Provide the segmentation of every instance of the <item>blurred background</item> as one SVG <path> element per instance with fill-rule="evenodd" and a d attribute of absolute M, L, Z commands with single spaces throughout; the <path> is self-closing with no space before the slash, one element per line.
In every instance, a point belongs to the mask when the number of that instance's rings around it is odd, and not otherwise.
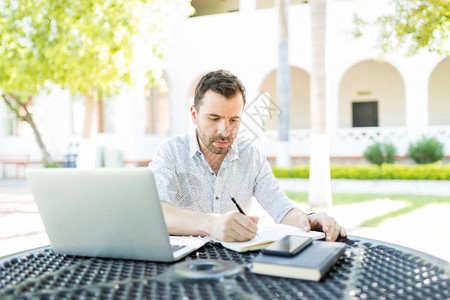
<path fill-rule="evenodd" d="M 48 167 L 147 167 L 159 144 L 167 137 L 186 133 L 194 127 L 188 115 L 197 82 L 207 71 L 228 69 L 242 80 L 247 90 L 247 102 L 239 135 L 258 147 L 267 157 L 284 188 L 306 210 L 319 206 L 344 219 L 341 223 L 352 228 L 400 228 L 393 236 L 418 230 L 427 236 L 431 228 L 447 228 L 435 233 L 435 245 L 450 237 L 447 215 L 450 207 L 450 90 L 449 3 L 444 0 L 419 1 L 415 0 L 198 0 L 64 1 L 48 0 L 44 1 L 8 0 L 0 4 L 0 153 L 1 200 L 0 228 L 11 228 L 0 234 L 4 241 L 16 238 L 31 241 L 30 232 L 43 233 L 32 197 L 24 179 L 26 169 Z M 368 236 L 389 239 L 383 234 L 371 235 L 365 231 L 357 231 Z M 420 244 L 407 244 L 413 239 L 410 235 L 403 243 L 420 249 Z M 362 219 L 355 217 L 362 211 L 371 212 Z M 341 196 L 335 193 L 353 193 L 361 196 Z M 425 213 L 416 214 L 426 207 L 428 219 L 422 219 Z M 22 232 L 19 227 L 35 223 Z M 431 246 L 423 251 L 432 252 L 436 246 Z M 357 188 L 362 179 L 367 185 Z M 14 251 L 22 246 L 15 246 L 6 251 Z M 371 199 L 361 194 L 373 194 Z M 380 209 L 369 209 L 372 204 Z"/>
<path fill-rule="evenodd" d="M 209 1 L 193 0 L 191 6 L 185 1 L 151 1 L 148 10 L 134 26 L 145 33 L 129 33 L 127 44 L 113 45 L 101 31 L 110 27 L 107 14 L 100 15 L 101 10 L 121 15 L 113 8 L 100 3 L 86 17 L 84 24 L 68 24 L 70 30 L 96 30 L 91 34 L 79 32 L 52 42 L 52 32 L 38 33 L 36 37 L 16 29 L 26 30 L 26 17 L 17 15 L 16 25 L 9 28 L 8 37 L 2 34 L 2 75 L 0 87 L 6 97 L 18 97 L 25 107 L 15 107 L 20 110 L 27 109 L 32 116 L 42 142 L 52 161 L 70 164 L 74 158 L 66 155 L 78 154 L 78 165 L 107 166 L 142 163 L 150 160 L 157 146 L 165 137 L 184 133 L 193 126 L 188 116 L 195 86 L 200 77 L 211 70 L 226 69 L 238 76 L 247 88 L 247 100 L 249 104 L 263 92 L 267 92 L 274 106 L 272 114 L 265 114 L 259 125 L 244 117 L 242 129 L 250 127 L 261 150 L 274 162 L 277 152 L 280 107 L 277 92 L 277 70 L 279 66 L 279 37 L 278 10 L 273 1 L 251 0 L 244 1 L 220 0 Z M 405 57 L 405 51 L 382 52 L 378 43 L 380 31 L 377 24 L 363 28 L 361 38 L 355 38 L 355 15 L 369 22 L 394 10 L 390 1 L 352 0 L 329 0 L 326 7 L 324 56 L 326 63 L 326 117 L 331 146 L 330 153 L 333 162 L 363 162 L 363 151 L 376 139 L 387 139 L 395 145 L 399 156 L 406 156 L 409 143 L 426 134 L 437 137 L 445 146 L 445 155 L 450 157 L 450 59 L 443 53 L 423 51 Z M 310 150 L 310 121 L 312 45 L 310 4 L 305 1 L 287 1 L 288 60 L 290 85 L 289 153 L 294 164 L 307 162 Z M 18 119 L 14 111 L 2 100 L 0 106 L 0 157 L 15 156 L 28 162 L 29 167 L 42 161 L 43 155 L 33 129 L 26 120 Z M 3 176 L 15 176 L 16 165 L 2 165 Z M 115 24 L 114 31 L 105 33 L 112 40 L 123 25 Z M 34 45 L 17 45 L 26 38 L 38 40 Z M 34 47 L 50 47 L 38 54 Z M 131 50 L 135 50 L 133 58 L 124 58 Z M 42 15 L 51 21 L 54 15 Z M 68 40 L 77 45 L 69 47 Z M 22 63 L 13 65 L 14 59 Z"/>

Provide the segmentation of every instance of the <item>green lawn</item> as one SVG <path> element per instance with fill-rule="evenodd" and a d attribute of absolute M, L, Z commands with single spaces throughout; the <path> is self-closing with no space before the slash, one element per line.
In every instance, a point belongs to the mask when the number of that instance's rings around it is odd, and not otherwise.
<path fill-rule="evenodd" d="M 367 220 L 359 225 L 366 227 L 376 227 L 385 220 L 410 213 L 429 204 L 446 204 L 450 205 L 450 196 L 440 196 L 418 195 L 410 195 L 394 194 L 390 195 L 374 194 L 362 194 L 340 193 L 333 193 L 333 205 L 348 205 L 358 203 L 373 201 L 377 199 L 388 199 L 392 201 L 398 201 L 407 202 L 406 206 L 379 216 Z M 300 192 L 286 191 L 287 196 L 294 201 L 298 203 L 308 203 L 308 192 Z"/>

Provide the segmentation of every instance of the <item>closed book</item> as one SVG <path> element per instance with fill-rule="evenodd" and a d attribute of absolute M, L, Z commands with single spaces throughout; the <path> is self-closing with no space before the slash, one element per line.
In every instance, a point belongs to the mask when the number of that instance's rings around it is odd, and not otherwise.
<path fill-rule="evenodd" d="M 253 260 L 252 267 L 252 272 L 260 274 L 309 280 L 319 281 L 336 262 L 345 251 L 346 247 L 344 243 L 319 241 L 313 241 L 311 245 L 295 256 L 291 257 L 287 257 L 263 254 L 261 253 Z"/>

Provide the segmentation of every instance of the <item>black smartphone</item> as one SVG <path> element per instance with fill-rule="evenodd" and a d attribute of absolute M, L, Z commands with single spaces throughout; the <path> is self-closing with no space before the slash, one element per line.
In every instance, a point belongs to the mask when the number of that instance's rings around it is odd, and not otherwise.
<path fill-rule="evenodd" d="M 293 256 L 300 252 L 303 249 L 309 245 L 314 240 L 309 237 L 298 236 L 292 235 L 288 235 L 279 240 L 276 241 L 271 244 L 269 244 L 266 248 L 262 249 L 262 253 L 271 255 L 288 256 Z"/>

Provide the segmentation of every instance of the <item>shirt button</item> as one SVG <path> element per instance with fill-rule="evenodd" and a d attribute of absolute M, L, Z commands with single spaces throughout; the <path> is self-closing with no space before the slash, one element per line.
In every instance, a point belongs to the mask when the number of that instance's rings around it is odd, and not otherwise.
<path fill-rule="evenodd" d="M 216 196 L 215 199 L 218 200 L 219 198 L 220 197 Z"/>

